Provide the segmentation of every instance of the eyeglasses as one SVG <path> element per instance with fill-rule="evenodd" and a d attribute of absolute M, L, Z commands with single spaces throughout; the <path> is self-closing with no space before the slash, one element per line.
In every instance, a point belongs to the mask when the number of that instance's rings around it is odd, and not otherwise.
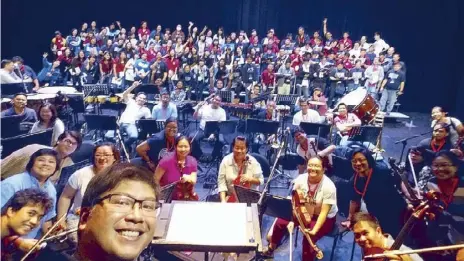
<path fill-rule="evenodd" d="M 74 142 L 68 139 L 64 139 L 63 142 L 64 142 L 68 145 L 73 145 L 71 146 L 76 145 L 77 145 L 77 142 Z"/>
<path fill-rule="evenodd" d="M 161 207 L 161 204 L 157 201 L 153 199 L 142 200 L 138 200 L 128 195 L 124 194 L 114 193 L 115 194 L 110 194 L 96 200 L 95 200 L 93 205 L 98 204 L 102 202 L 107 199 L 108 204 L 114 211 L 126 214 L 130 212 L 134 209 L 135 202 L 140 204 L 139 208 L 140 208 L 144 216 L 155 216 L 156 210 Z"/>
<path fill-rule="evenodd" d="M 105 154 L 99 155 L 101 154 L 97 154 L 96 153 L 95 158 L 107 158 L 115 156 L 113 155 L 115 154 Z"/>

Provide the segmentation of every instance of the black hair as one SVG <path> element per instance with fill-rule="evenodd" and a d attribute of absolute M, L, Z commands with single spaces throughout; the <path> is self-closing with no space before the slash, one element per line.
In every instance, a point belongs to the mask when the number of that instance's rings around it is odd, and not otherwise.
<path fill-rule="evenodd" d="M 369 150 L 364 147 L 356 147 L 358 148 L 354 148 L 351 154 L 351 159 L 358 153 L 360 153 L 366 157 L 369 167 L 370 168 L 374 168 L 376 165 L 375 160 L 372 155 L 372 154 Z"/>
<path fill-rule="evenodd" d="M 434 155 L 434 157 L 432 161 L 436 159 L 438 157 L 444 157 L 450 160 L 453 166 L 458 167 L 462 164 L 461 160 L 459 159 L 457 155 L 452 152 L 448 150 L 442 150 L 438 152 Z"/>
<path fill-rule="evenodd" d="M 357 212 L 353 217 L 352 222 L 351 222 L 353 226 L 359 222 L 363 221 L 368 223 L 372 228 L 376 229 L 380 227 L 380 225 L 378 219 L 374 216 L 373 215 L 366 212 Z"/>
<path fill-rule="evenodd" d="M 1 68 L 5 68 L 5 66 L 11 63 L 13 63 L 13 61 L 6 59 L 5 59 L 1 61 Z"/>
<path fill-rule="evenodd" d="M 14 94 L 13 99 L 17 97 L 18 96 L 25 96 L 27 100 L 27 95 L 25 93 L 21 92 L 19 93 Z"/>
<path fill-rule="evenodd" d="M 447 133 L 450 133 L 450 126 L 448 124 L 440 122 L 437 122 L 433 127 L 434 131 L 435 129 L 435 127 L 440 127 L 438 128 L 436 129 L 445 129 Z"/>
<path fill-rule="evenodd" d="M 113 143 L 109 142 L 103 142 L 98 144 L 93 148 L 91 162 L 94 167 L 95 165 L 95 157 L 97 149 L 101 147 L 107 146 L 111 148 L 115 161 L 117 162 L 119 161 L 121 157 L 120 152 Z"/>
<path fill-rule="evenodd" d="M 63 140 L 67 137 L 70 136 L 74 138 L 76 140 L 77 144 L 76 150 L 78 150 L 82 144 L 82 137 L 80 133 L 76 131 L 72 131 L 66 130 L 58 137 L 58 142 L 59 142 Z"/>
<path fill-rule="evenodd" d="M 339 103 L 337 106 L 337 110 L 338 110 L 340 106 L 345 106 L 347 109 L 347 105 L 344 103 Z"/>
<path fill-rule="evenodd" d="M 246 145 L 247 151 L 247 153 L 250 147 L 249 140 L 244 136 L 237 136 L 232 140 L 231 147 L 232 152 L 233 150 L 233 149 L 237 140 L 240 141 L 244 141 Z"/>
<path fill-rule="evenodd" d="M 40 205 L 44 208 L 44 213 L 47 213 L 53 207 L 53 201 L 46 192 L 40 190 L 35 188 L 27 188 L 29 189 L 20 190 L 15 193 L 4 205 L 1 210 L 1 216 L 6 215 L 8 208 L 12 208 L 13 211 L 18 211 L 24 207 L 28 205 Z"/>
<path fill-rule="evenodd" d="M 153 173 L 146 168 L 129 163 L 117 163 L 106 169 L 101 174 L 93 177 L 90 181 L 83 197 L 81 207 L 84 208 L 89 208 L 94 206 L 94 202 L 98 200 L 102 195 L 118 186 L 121 182 L 128 181 L 138 181 L 149 185 L 155 194 L 157 201 L 159 196 L 159 184 L 155 181 Z"/>
<path fill-rule="evenodd" d="M 167 118 L 165 122 L 165 126 L 170 123 L 173 122 L 177 123 L 177 119 L 173 117 L 168 117 L 170 118 Z"/>
<path fill-rule="evenodd" d="M 55 158 L 56 162 L 56 164 L 55 169 L 53 173 L 54 173 L 59 169 L 60 163 L 60 158 L 58 157 L 58 153 L 54 150 L 52 149 L 44 148 L 38 150 L 32 154 L 29 161 L 26 166 L 26 171 L 30 173 L 37 158 L 41 156 L 52 156 Z"/>
<path fill-rule="evenodd" d="M 47 128 L 52 127 L 54 126 L 57 118 L 58 118 L 58 114 L 56 109 L 54 105 L 50 103 L 44 103 L 42 104 L 41 104 L 37 112 L 37 115 L 39 122 L 43 123 L 44 120 L 43 119 L 40 114 L 40 113 L 43 108 L 47 108 L 51 111 L 52 115 L 49 126 L 47 126 Z"/>
<path fill-rule="evenodd" d="M 22 65 L 24 63 L 24 59 L 23 61 L 22 57 L 18 56 L 14 56 L 12 59 L 12 62 L 17 63 L 15 62 L 20 62 Z"/>

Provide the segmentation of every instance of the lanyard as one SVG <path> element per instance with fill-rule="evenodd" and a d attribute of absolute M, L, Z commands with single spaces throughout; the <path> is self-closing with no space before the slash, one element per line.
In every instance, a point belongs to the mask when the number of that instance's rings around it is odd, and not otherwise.
<path fill-rule="evenodd" d="M 374 170 L 370 169 L 368 175 L 366 183 L 362 192 L 357 189 L 356 185 L 359 174 L 360 173 L 356 173 L 355 175 L 354 182 L 354 189 L 357 194 L 361 195 L 361 198 L 364 199 L 365 193 L 366 195 L 368 185 L 371 179 L 372 173 L 373 171 Z"/>

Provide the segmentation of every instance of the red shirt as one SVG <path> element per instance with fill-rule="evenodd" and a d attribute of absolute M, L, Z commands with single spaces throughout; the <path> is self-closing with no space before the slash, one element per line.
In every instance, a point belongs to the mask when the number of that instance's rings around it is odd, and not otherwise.
<path fill-rule="evenodd" d="M 344 66 L 345 69 L 349 70 L 353 68 L 354 67 L 350 60 L 348 59 L 343 59 L 342 62 Z"/>
<path fill-rule="evenodd" d="M 62 46 L 63 48 L 66 42 L 64 38 L 62 37 L 54 37 L 52 40 L 52 42 L 56 45 L 57 49 L 57 50 L 61 50 Z"/>
<path fill-rule="evenodd" d="M 112 69 L 113 69 L 113 61 L 111 60 L 107 60 L 103 61 L 103 60 L 99 63 L 101 64 L 103 73 L 108 74 L 110 74 Z"/>
<path fill-rule="evenodd" d="M 114 63 L 116 66 L 115 71 L 116 69 L 116 75 L 117 73 L 119 77 L 119 73 L 124 71 L 125 65 L 125 61 L 121 61 L 120 63 L 119 58 L 115 58 L 117 59 L 114 59 Z"/>
<path fill-rule="evenodd" d="M 271 52 L 275 54 L 279 52 L 279 48 L 278 48 L 277 44 L 272 44 L 271 48 L 269 48 L 267 44 L 264 48 L 264 53 L 267 52 L 268 49 L 270 49 L 273 51 Z"/>
<path fill-rule="evenodd" d="M 169 72 L 169 70 L 170 70 L 174 72 L 176 71 L 176 70 L 179 66 L 179 60 L 177 58 L 171 59 L 171 57 L 169 57 L 165 59 L 165 62 L 167 66 Z"/>
<path fill-rule="evenodd" d="M 138 36 L 139 34 L 142 38 L 144 35 L 149 36 L 150 34 L 150 30 L 148 28 L 144 29 L 143 28 L 139 28 L 138 31 Z"/>
<path fill-rule="evenodd" d="M 295 69 L 296 66 L 300 66 L 302 64 L 302 60 L 301 56 L 294 53 L 290 55 L 291 65 L 291 67 Z M 298 59 L 295 61 L 293 60 Z"/>
<path fill-rule="evenodd" d="M 146 53 L 147 53 L 147 61 L 150 62 L 154 60 L 155 59 L 156 59 L 157 52 L 153 49 L 148 49 Z"/>
<path fill-rule="evenodd" d="M 274 80 L 275 76 L 274 77 L 274 72 L 269 72 L 268 69 L 265 69 L 262 74 L 261 76 L 262 78 L 262 82 L 267 86 L 272 85 L 274 84 Z"/>
<path fill-rule="evenodd" d="M 340 40 L 339 43 L 339 44 L 343 44 L 345 45 L 345 49 L 349 50 L 350 48 L 351 50 L 353 43 L 352 45 L 352 40 L 348 38 L 346 39 L 345 40 L 344 38 Z"/>

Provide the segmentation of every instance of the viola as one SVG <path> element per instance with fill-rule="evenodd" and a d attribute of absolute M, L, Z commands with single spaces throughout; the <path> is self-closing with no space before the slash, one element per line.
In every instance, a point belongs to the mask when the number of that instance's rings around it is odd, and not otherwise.
<path fill-rule="evenodd" d="M 413 212 L 404 225 L 391 247 L 387 249 L 376 247 L 370 248 L 363 252 L 363 257 L 372 255 L 377 254 L 381 254 L 387 251 L 394 250 L 398 250 L 401 246 L 405 238 L 410 232 L 412 228 L 417 221 L 425 219 L 430 220 L 435 219 L 436 215 L 444 210 L 441 199 L 441 193 L 434 191 L 430 191 L 426 193 L 424 198 L 419 205 L 414 208 Z M 388 258 L 383 257 L 381 258 L 374 258 L 364 259 L 362 260 L 379 261 L 388 261 Z"/>
<path fill-rule="evenodd" d="M 299 228 L 307 240 L 313 250 L 315 251 L 317 260 L 323 258 L 323 253 L 313 242 L 310 236 L 307 232 L 309 230 L 312 216 L 308 211 L 306 206 L 313 203 L 308 199 L 311 197 L 307 197 L 302 190 L 294 190 L 292 193 L 292 209 L 294 218 L 298 223 Z"/>
<path fill-rule="evenodd" d="M 241 182 L 241 176 L 246 172 L 246 168 L 249 161 L 249 156 L 246 156 L 246 158 L 244 164 L 240 169 L 238 175 L 234 180 L 233 183 L 233 185 L 240 186 L 247 188 L 251 188 L 251 183 L 247 182 Z M 236 193 L 234 191 L 234 193 L 230 195 L 227 201 L 229 203 L 234 203 L 238 201 Z"/>

